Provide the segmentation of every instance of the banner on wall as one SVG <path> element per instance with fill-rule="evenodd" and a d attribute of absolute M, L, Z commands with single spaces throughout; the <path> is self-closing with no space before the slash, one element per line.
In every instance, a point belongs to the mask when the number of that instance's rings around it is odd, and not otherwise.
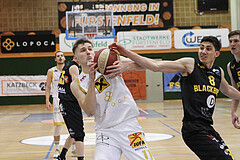
<path fill-rule="evenodd" d="M 222 47 L 228 47 L 229 45 L 228 36 L 229 30 L 226 28 L 223 28 L 219 29 L 201 29 L 185 30 L 187 29 L 178 30 L 174 31 L 174 45 L 176 49 L 180 49 L 195 48 L 199 48 L 200 44 L 201 41 L 204 36 L 214 36 L 218 38 L 221 42 L 222 43 Z"/>
<path fill-rule="evenodd" d="M 0 76 L 0 87 L 1 93 L 0 91 L 0 96 L 21 96 L 40 95 L 44 95 L 45 93 L 46 81 L 47 77 L 45 76 L 39 75 L 41 76 Z"/>
<path fill-rule="evenodd" d="M 126 71 L 122 73 L 123 77 L 123 78 L 134 99 L 146 99 L 146 71 Z"/>
<path fill-rule="evenodd" d="M 72 52 L 72 49 L 74 44 L 76 40 L 68 40 L 66 39 L 66 35 L 65 33 L 61 33 L 59 36 L 59 43 L 60 51 L 65 52 Z M 114 42 L 114 39 L 109 38 L 107 39 L 88 39 L 92 42 L 93 46 L 93 50 L 96 51 L 97 51 L 103 48 L 108 48 L 108 46 Z"/>
<path fill-rule="evenodd" d="M 147 0 L 130 1 L 126 0 L 124 1 L 111 1 L 105 2 L 58 2 L 58 14 L 59 28 L 63 34 L 66 28 L 66 11 L 94 10 L 100 10 L 113 11 L 114 16 L 113 21 L 115 27 L 116 33 L 119 31 L 141 30 L 146 30 L 167 29 L 173 26 L 173 0 L 167 0 L 161 1 L 157 0 L 145 1 Z"/>
<path fill-rule="evenodd" d="M 118 32 L 117 35 L 117 42 L 122 44 L 126 48 L 130 50 L 142 50 L 161 49 L 168 49 L 172 48 L 172 46 L 171 31 L 167 31 L 145 31 L 127 32 Z"/>
<path fill-rule="evenodd" d="M 181 92 L 181 88 L 180 83 L 181 75 L 179 71 L 178 73 L 168 74 L 169 73 L 164 73 L 164 92 Z"/>
<path fill-rule="evenodd" d="M 55 35 L 50 34 L 48 35 L 21 35 L 3 36 L 1 38 L 1 52 L 4 53 L 17 53 L 36 52 L 55 52 L 56 48 Z"/>

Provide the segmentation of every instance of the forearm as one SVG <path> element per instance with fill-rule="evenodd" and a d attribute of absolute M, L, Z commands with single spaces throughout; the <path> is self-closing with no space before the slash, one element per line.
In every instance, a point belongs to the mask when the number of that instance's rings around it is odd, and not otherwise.
<path fill-rule="evenodd" d="M 49 102 L 50 94 L 50 90 L 47 86 L 46 88 L 45 93 L 45 99 L 46 103 Z"/>
<path fill-rule="evenodd" d="M 84 102 L 83 106 L 84 104 L 84 109 L 85 113 L 89 116 L 93 116 L 95 114 L 96 108 L 96 95 L 95 90 L 94 81 L 89 81 L 89 86 L 88 91 L 85 98 Z"/>
<path fill-rule="evenodd" d="M 235 100 L 240 100 L 240 92 L 232 86 L 228 85 L 228 89 L 222 93 L 224 94 L 230 98 L 234 99 Z"/>
<path fill-rule="evenodd" d="M 239 100 L 237 100 L 233 99 L 232 102 L 232 113 L 236 113 L 239 103 Z"/>
<path fill-rule="evenodd" d="M 137 70 L 137 71 L 141 70 L 145 70 L 145 68 L 144 68 L 133 61 L 129 59 L 125 59 L 127 60 L 123 60 L 124 66 L 126 66 L 126 69 L 125 67 L 124 71 Z"/>

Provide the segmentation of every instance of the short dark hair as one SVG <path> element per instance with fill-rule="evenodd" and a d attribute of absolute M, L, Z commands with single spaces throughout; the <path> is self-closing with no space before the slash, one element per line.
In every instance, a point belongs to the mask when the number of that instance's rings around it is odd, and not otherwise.
<path fill-rule="evenodd" d="M 213 36 L 206 36 L 202 38 L 201 43 L 204 42 L 211 42 L 213 45 L 216 51 L 220 51 L 222 44 L 221 46 L 221 42 L 215 37 Z"/>
<path fill-rule="evenodd" d="M 228 39 L 229 38 L 234 35 L 239 35 L 240 37 L 240 30 L 233 30 L 235 31 L 231 31 L 228 35 Z"/>
<path fill-rule="evenodd" d="M 55 51 L 55 58 L 57 54 L 58 53 L 60 52 L 63 53 L 63 55 L 65 54 L 61 51 L 57 51 L 56 53 Z"/>
<path fill-rule="evenodd" d="M 75 55 L 75 51 L 79 44 L 83 44 L 84 46 L 85 43 L 89 43 L 93 46 L 92 42 L 87 39 L 81 38 L 82 39 L 78 39 L 74 44 L 72 50 Z"/>

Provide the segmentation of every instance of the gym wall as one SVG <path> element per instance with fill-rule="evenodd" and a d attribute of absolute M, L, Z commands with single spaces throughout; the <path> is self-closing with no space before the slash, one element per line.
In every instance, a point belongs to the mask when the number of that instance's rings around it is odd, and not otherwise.
<path fill-rule="evenodd" d="M 37 31 L 50 30 L 54 33 L 58 32 L 58 2 L 72 2 L 72 0 L 22 0 L 11 0 L 6 1 L 0 1 L 0 32 L 23 31 Z M 220 28 L 227 28 L 231 29 L 231 20 L 230 7 L 228 11 L 211 12 L 198 17 L 194 12 L 194 0 L 173 0 L 174 27 L 205 26 L 217 26 Z M 54 53 L 49 53 L 39 57 L 34 56 L 26 57 L 20 55 L 16 58 L 11 58 L 7 57 L 2 54 L 0 56 L 0 66 L 1 70 L 0 75 L 46 75 L 47 69 L 55 65 L 54 58 Z M 174 60 L 179 58 L 188 56 L 193 57 L 197 57 L 197 50 L 189 50 L 178 52 L 175 50 L 170 50 L 171 53 L 160 51 L 153 51 L 155 52 L 148 51 L 139 53 L 144 56 L 156 59 L 169 60 Z M 18 97 L 12 96 L 14 97 L 0 97 L 0 105 L 6 105 L 13 104 L 11 105 L 26 104 L 40 104 L 45 103 L 45 96 L 24 96 Z M 221 66 L 226 71 L 227 62 L 232 59 L 232 55 L 228 49 L 224 49 L 221 53 L 221 56 L 216 59 L 216 64 Z M 180 93 L 164 93 L 164 100 L 173 99 L 181 99 Z M 72 58 L 71 54 L 67 54 L 67 60 L 73 59 Z M 227 72 L 225 72 L 225 77 L 229 82 L 229 77 L 227 76 Z M 224 97 L 220 92 L 219 97 Z"/>

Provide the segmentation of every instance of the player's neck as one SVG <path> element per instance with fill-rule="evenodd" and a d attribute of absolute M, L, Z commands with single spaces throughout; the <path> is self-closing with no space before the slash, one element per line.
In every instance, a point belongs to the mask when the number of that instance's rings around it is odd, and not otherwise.
<path fill-rule="evenodd" d="M 64 63 L 62 64 L 57 64 L 56 68 L 61 71 L 62 71 L 63 67 L 64 67 Z"/>
<path fill-rule="evenodd" d="M 240 54 L 234 54 L 234 57 L 237 63 L 238 62 L 239 64 L 240 58 Z"/>
<path fill-rule="evenodd" d="M 85 66 L 82 65 L 82 70 L 84 73 L 88 73 L 89 71 L 89 67 Z"/>

